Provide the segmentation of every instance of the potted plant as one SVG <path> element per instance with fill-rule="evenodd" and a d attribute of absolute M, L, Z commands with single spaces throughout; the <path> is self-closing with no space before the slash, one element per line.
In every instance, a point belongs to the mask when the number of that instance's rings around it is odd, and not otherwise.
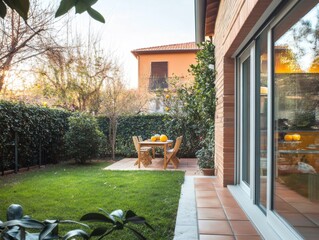
<path fill-rule="evenodd" d="M 196 156 L 198 159 L 198 163 L 199 167 L 202 171 L 205 176 L 210 176 L 215 175 L 214 160 L 213 152 L 210 150 L 206 148 L 202 147 L 201 149 L 196 152 Z"/>
<path fill-rule="evenodd" d="M 206 137 L 201 143 L 203 147 L 195 153 L 198 160 L 198 164 L 200 169 L 202 170 L 204 175 L 209 176 L 215 175 L 215 171 L 214 152 L 214 126 L 211 126 Z"/>

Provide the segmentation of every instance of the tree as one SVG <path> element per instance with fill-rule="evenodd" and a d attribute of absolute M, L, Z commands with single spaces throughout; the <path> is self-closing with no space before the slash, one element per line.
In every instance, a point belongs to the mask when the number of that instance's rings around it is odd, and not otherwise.
<path fill-rule="evenodd" d="M 178 79 L 171 83 L 167 91 L 162 93 L 167 113 L 166 121 L 167 123 L 167 128 L 170 132 L 180 134 L 184 136 L 183 152 L 193 152 L 197 151 L 197 155 L 199 159 L 199 164 L 201 161 L 201 157 L 205 158 L 205 163 L 210 162 L 213 166 L 214 142 L 214 123 L 216 103 L 215 74 L 214 66 L 215 62 L 214 55 L 214 46 L 211 41 L 207 41 L 199 45 L 200 49 L 196 55 L 197 63 L 190 66 L 190 71 L 194 77 L 195 82 L 193 86 L 177 86 Z M 206 160 L 208 155 L 210 156 L 209 161 Z"/>
<path fill-rule="evenodd" d="M 112 159 L 115 160 L 116 138 L 118 121 L 120 116 L 131 114 L 137 114 L 141 112 L 143 108 L 146 104 L 148 99 L 138 94 L 137 91 L 131 90 L 127 90 L 123 82 L 122 81 L 120 71 L 115 71 L 112 77 L 108 78 L 107 83 L 102 93 L 102 101 L 101 103 L 102 111 L 106 116 L 109 120 L 109 140 L 111 147 L 112 155 Z"/>
<path fill-rule="evenodd" d="M 76 13 L 82 13 L 86 11 L 91 17 L 100 22 L 105 23 L 105 21 L 102 15 L 91 7 L 99 0 L 61 0 L 60 3 L 58 10 L 56 12 L 55 17 L 57 17 L 61 16 L 65 14 L 71 9 L 75 6 Z M 29 12 L 30 4 L 29 0 L 0 0 L 0 17 L 4 19 L 7 14 L 7 6 L 11 8 L 11 9 L 15 11 L 26 21 L 29 19 Z"/>
<path fill-rule="evenodd" d="M 30 8 L 28 23 L 24 22 L 19 16 L 18 14 L 13 11 L 9 11 L 7 17 L 1 22 L 0 31 L 0 91 L 2 90 L 7 74 L 13 67 L 26 62 L 31 58 L 42 54 L 50 49 L 51 51 L 59 47 L 55 41 L 51 28 L 54 23 L 53 18 L 49 16 L 53 13 L 49 9 L 41 9 L 37 0 L 33 0 L 33 4 L 31 10 Z"/>
<path fill-rule="evenodd" d="M 65 108 L 70 109 L 75 108 L 81 111 L 88 111 L 97 113 L 99 109 L 100 99 L 100 90 L 108 78 L 114 74 L 113 72 L 118 70 L 117 65 L 104 52 L 99 46 L 99 39 L 92 40 L 90 45 L 83 42 L 79 36 L 76 42 L 57 51 L 49 51 L 45 52 L 46 58 L 45 62 L 39 69 L 35 70 L 38 72 L 37 84 L 42 86 L 44 95 L 48 97 L 54 97 L 58 100 L 56 104 Z"/>

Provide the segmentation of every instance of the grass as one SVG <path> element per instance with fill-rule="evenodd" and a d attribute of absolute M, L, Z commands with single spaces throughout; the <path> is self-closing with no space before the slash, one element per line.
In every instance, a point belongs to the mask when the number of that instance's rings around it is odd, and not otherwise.
<path fill-rule="evenodd" d="M 184 177 L 184 172 L 162 171 L 106 171 L 101 169 L 107 166 L 107 163 L 90 163 L 83 165 L 78 165 L 66 163 L 50 166 L 43 169 L 2 177 L 0 177 L 0 218 L 2 221 L 6 219 L 6 210 L 9 205 L 13 203 L 22 205 L 25 214 L 29 215 L 33 218 L 38 220 L 53 219 L 65 219 L 79 220 L 82 215 L 89 212 L 98 212 L 98 208 L 102 208 L 109 212 L 117 209 L 128 210 L 133 210 L 137 215 L 145 217 L 147 221 L 157 230 L 154 232 L 143 226 L 132 226 L 140 230 L 149 239 L 173 239 L 177 210 L 181 187 Z M 136 239 L 129 231 L 121 231 L 121 233 L 111 234 L 107 239 L 124 239 L 122 240 Z M 59 228 L 63 231 L 66 229 Z"/>

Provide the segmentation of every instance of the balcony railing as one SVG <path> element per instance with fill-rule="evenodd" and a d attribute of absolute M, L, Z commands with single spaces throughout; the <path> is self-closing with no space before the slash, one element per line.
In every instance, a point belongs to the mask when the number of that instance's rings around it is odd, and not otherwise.
<path fill-rule="evenodd" d="M 149 80 L 149 91 L 154 91 L 160 89 L 168 88 L 168 84 L 167 79 L 166 77 L 150 77 Z"/>

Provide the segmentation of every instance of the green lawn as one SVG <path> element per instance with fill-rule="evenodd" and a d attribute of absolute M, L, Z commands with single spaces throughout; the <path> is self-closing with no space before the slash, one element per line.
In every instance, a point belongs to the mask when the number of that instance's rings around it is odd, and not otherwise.
<path fill-rule="evenodd" d="M 77 220 L 86 213 L 91 212 L 98 212 L 98 208 L 102 208 L 109 212 L 117 209 L 128 210 L 133 210 L 137 215 L 145 217 L 148 222 L 157 230 L 154 232 L 143 226 L 136 226 L 149 239 L 164 239 L 166 240 L 173 239 L 176 216 L 181 187 L 184 177 L 184 172 L 160 171 L 109 171 L 101 170 L 108 165 L 105 163 L 89 163 L 85 165 L 65 164 L 54 165 L 38 170 L 34 170 L 19 174 L 2 177 L 0 177 L 0 218 L 3 222 L 6 218 L 6 209 L 10 204 L 15 203 L 22 205 L 25 213 L 33 218 L 38 220 L 53 219 L 68 219 Z M 107 239 L 121 239 L 125 240 L 136 239 L 133 235 L 127 231 L 123 231 L 119 234 L 111 234 Z M 63 231 L 66 229 L 59 228 Z"/>

